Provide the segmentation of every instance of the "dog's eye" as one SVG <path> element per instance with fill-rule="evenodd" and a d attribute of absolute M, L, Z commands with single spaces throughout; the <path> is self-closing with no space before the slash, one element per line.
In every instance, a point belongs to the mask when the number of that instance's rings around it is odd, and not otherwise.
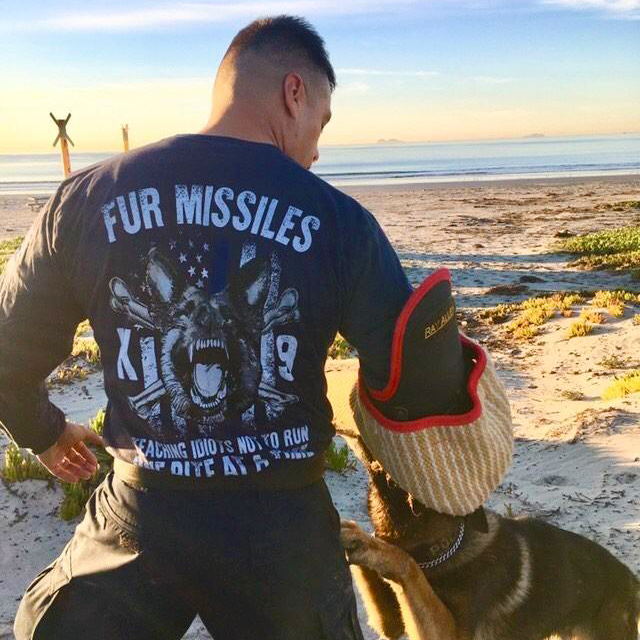
<path fill-rule="evenodd" d="M 192 301 L 188 301 L 183 307 L 183 312 L 186 314 L 190 314 L 194 311 L 196 304 Z"/>

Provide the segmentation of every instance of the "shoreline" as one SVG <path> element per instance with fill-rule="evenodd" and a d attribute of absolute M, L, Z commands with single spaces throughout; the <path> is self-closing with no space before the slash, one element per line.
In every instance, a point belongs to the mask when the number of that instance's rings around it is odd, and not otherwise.
<path fill-rule="evenodd" d="M 446 188 L 475 188 L 490 187 L 502 188 L 514 186 L 524 186 L 575 185 L 589 182 L 601 182 L 615 184 L 630 182 L 638 182 L 640 187 L 640 173 L 636 174 L 587 176 L 573 177 L 555 177 L 500 179 L 492 180 L 455 180 L 439 182 L 412 182 L 393 184 L 343 185 L 336 188 L 347 193 L 391 191 L 395 192 L 402 191 L 413 191 L 434 190 Z"/>
<path fill-rule="evenodd" d="M 551 176 L 514 178 L 478 179 L 465 180 L 455 179 L 436 181 L 395 182 L 383 183 L 343 184 L 335 185 L 326 180 L 324 181 L 335 188 L 348 194 L 364 192 L 433 190 L 453 188 L 483 188 L 538 185 L 542 186 L 551 185 L 573 185 L 588 182 L 602 182 L 614 184 L 629 182 L 640 182 L 640 172 L 634 174 L 579 176 L 565 176 L 555 177 Z M 0 192 L 0 201 L 11 200 L 26 201 L 29 197 L 40 196 L 49 196 L 54 194 L 35 190 L 29 192 L 12 194 Z M 33 184 L 42 184 L 37 181 Z"/>

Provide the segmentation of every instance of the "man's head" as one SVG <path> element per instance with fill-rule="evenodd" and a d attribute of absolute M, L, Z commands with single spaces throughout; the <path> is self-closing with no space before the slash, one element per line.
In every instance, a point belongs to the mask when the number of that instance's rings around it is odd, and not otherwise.
<path fill-rule="evenodd" d="M 204 133 L 216 134 L 273 143 L 287 155 L 307 169 L 318 156 L 317 143 L 322 129 L 331 116 L 330 107 L 331 94 L 336 84 L 335 75 L 320 35 L 303 19 L 287 15 L 256 20 L 238 33 L 231 43 L 220 65 L 214 87 L 212 117 Z"/>

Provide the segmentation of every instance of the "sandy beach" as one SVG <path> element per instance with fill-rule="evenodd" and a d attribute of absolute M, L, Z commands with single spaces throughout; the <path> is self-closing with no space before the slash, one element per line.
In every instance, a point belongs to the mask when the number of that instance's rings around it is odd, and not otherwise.
<path fill-rule="evenodd" d="M 621 177 L 355 187 L 344 189 L 373 212 L 392 242 L 413 285 L 443 266 L 451 271 L 461 327 L 489 348 L 508 391 L 514 422 L 515 452 L 513 465 L 488 505 L 502 514 L 534 515 L 598 541 L 640 574 L 640 393 L 616 400 L 601 400 L 601 393 L 615 377 L 640 366 L 640 324 L 633 323 L 640 306 L 625 305 L 623 316 L 615 317 L 600 309 L 605 321 L 584 337 L 567 338 L 567 329 L 586 302 L 577 304 L 572 317 L 557 314 L 544 324 L 538 337 L 519 341 L 506 334 L 503 325 L 483 321 L 480 310 L 553 292 L 622 289 L 640 291 L 640 282 L 610 271 L 583 271 L 570 265 L 571 255 L 551 251 L 559 232 L 577 234 L 634 224 L 640 226 L 640 209 L 622 213 L 604 205 L 640 198 L 640 176 Z M 60 521 L 56 513 L 61 490 L 33 480 L 21 483 L 0 483 L 0 639 L 12 637 L 11 624 L 22 592 L 35 575 L 58 554 L 77 524 Z M 340 514 L 370 529 L 365 508 L 366 476 L 358 466 L 342 475 L 327 471 L 327 481 Z M 86 421 L 106 404 L 99 371 L 80 382 L 53 390 L 51 398 L 75 420 Z M 24 196 L 0 198 L 0 240 L 24 234 L 34 216 Z M 327 360 L 328 383 L 341 372 L 357 370 L 357 360 Z M 192 640 L 210 637 L 197 621 L 186 637 Z M 376 640 L 361 610 L 361 619 L 367 640 Z M 1 435 L 0 450 L 8 441 Z"/>

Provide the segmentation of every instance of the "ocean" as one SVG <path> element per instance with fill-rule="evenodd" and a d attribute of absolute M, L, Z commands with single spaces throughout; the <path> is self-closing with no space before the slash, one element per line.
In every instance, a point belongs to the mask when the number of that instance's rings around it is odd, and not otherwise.
<path fill-rule="evenodd" d="M 312 170 L 333 185 L 340 186 L 379 184 L 386 185 L 416 182 L 485 181 L 523 178 L 580 177 L 640 174 L 640 133 L 629 134 L 598 136 L 544 137 L 456 142 L 408 143 L 393 142 L 364 145 L 329 146 L 320 148 L 320 158 Z M 45 195 L 53 192 L 61 180 L 61 164 L 58 152 L 45 154 L 0 155 L 0 195 Z M 112 153 L 71 153 L 72 169 L 77 170 L 110 157 Z"/>

